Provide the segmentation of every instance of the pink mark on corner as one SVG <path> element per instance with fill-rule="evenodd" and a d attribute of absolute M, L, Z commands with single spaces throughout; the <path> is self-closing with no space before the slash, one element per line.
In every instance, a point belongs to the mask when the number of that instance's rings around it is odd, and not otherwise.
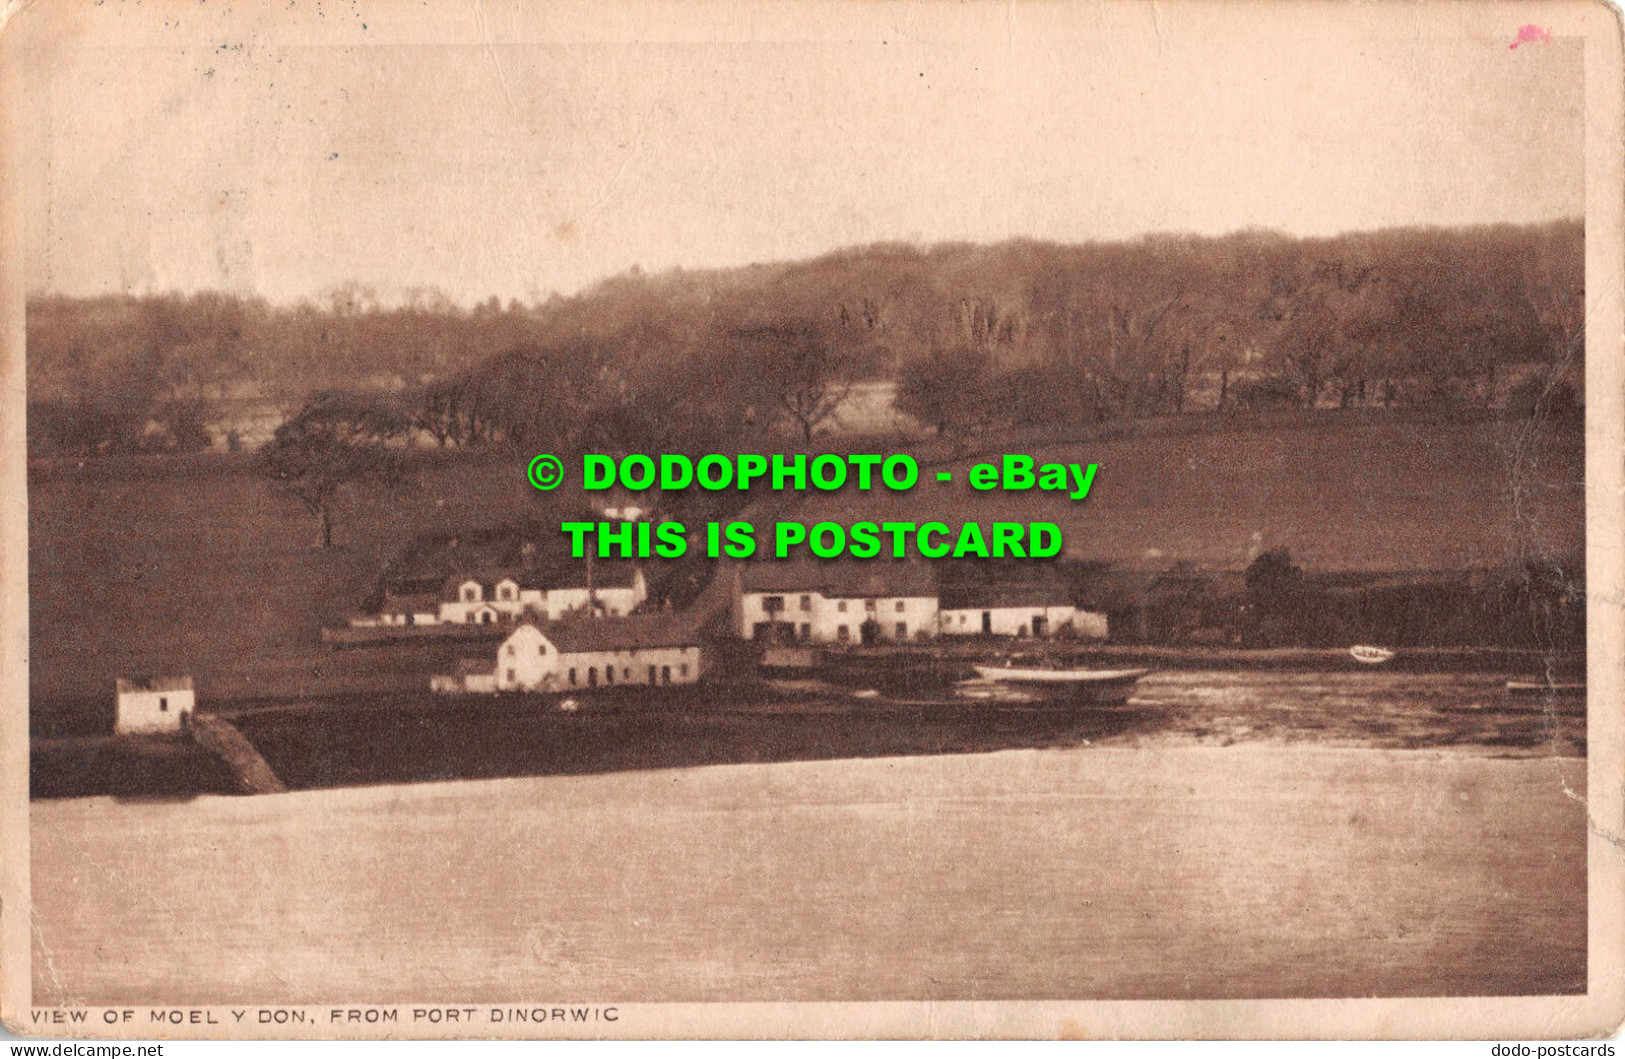
<path fill-rule="evenodd" d="M 1523 44 L 1540 43 L 1549 42 L 1551 38 L 1550 30 L 1529 23 L 1519 28 L 1515 41 L 1509 45 L 1509 50 L 1514 50 Z"/>

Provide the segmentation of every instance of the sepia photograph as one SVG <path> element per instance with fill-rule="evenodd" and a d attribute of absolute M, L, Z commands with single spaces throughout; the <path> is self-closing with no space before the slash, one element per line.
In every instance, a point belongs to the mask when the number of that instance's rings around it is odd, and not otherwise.
<path fill-rule="evenodd" d="M 52 1038 L 1591 1038 L 1625 1021 L 1622 742 L 1622 136 L 1621 16 L 1609 4 L 738 0 L 417 4 L 388 0 L 231 7 L 185 0 L 45 0 L 13 8 L 0 34 L 4 460 L 0 1009 L 12 1034 Z"/>

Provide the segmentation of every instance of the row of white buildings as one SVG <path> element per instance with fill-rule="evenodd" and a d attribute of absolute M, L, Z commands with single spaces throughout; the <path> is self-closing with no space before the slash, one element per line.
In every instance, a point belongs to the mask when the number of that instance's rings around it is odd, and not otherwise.
<path fill-rule="evenodd" d="M 393 585 L 375 612 L 350 619 L 353 626 L 502 626 L 511 630 L 493 650 L 459 661 L 455 672 L 431 677 L 431 690 L 449 694 L 586 690 L 628 685 L 659 686 L 690 684 L 700 679 L 704 669 L 700 632 L 690 615 L 634 613 L 649 596 L 644 572 L 635 564 L 614 561 L 543 573 L 522 544 L 513 562 L 445 573 L 443 567 Z M 931 568 L 913 560 L 836 563 L 760 561 L 735 566 L 730 627 L 741 638 L 826 645 L 916 642 L 940 637 L 986 635 L 1039 639 L 1055 636 L 1105 638 L 1107 616 L 1075 607 L 1044 588 L 995 584 L 940 594 Z M 179 732 L 196 706 L 190 677 L 118 680 L 116 731 L 131 733 Z M 440 543 L 434 561 L 442 563 L 460 548 L 456 537 Z M 489 554 L 491 542 L 480 541 L 481 553 Z"/>
<path fill-rule="evenodd" d="M 920 642 L 940 637 L 986 635 L 1026 638 L 1061 636 L 1104 638 L 1107 616 L 1052 598 L 1042 586 L 991 585 L 940 595 L 931 568 L 916 562 L 836 563 L 761 562 L 736 566 L 730 626 L 735 634 L 746 639 L 828 645 Z M 529 609 L 499 609 L 499 620 L 518 624 L 490 654 L 462 660 L 455 673 L 433 677 L 432 690 L 450 694 L 585 690 L 626 685 L 672 685 L 696 682 L 703 673 L 701 637 L 690 615 L 667 614 L 628 615 L 576 607 L 551 621 L 537 616 L 534 602 Z M 497 589 L 496 603 L 507 603 L 501 581 L 478 581 L 483 593 L 488 583 Z M 582 592 L 583 585 L 546 588 L 548 596 Z M 639 571 L 631 578 L 641 602 L 646 590 Z M 490 604 L 472 598 L 456 601 L 471 607 Z M 456 613 L 483 614 L 482 610 L 467 609 Z"/>
<path fill-rule="evenodd" d="M 661 686 L 695 683 L 703 670 L 700 639 L 692 623 L 682 615 L 654 614 L 596 619 L 584 615 L 553 623 L 522 622 L 495 648 L 494 655 L 463 659 L 455 673 L 431 678 L 431 690 L 448 694 L 585 690 L 628 685 Z"/>
<path fill-rule="evenodd" d="M 444 580 L 438 592 L 386 592 L 377 612 L 352 618 L 350 624 L 355 627 L 490 624 L 518 621 L 557 621 L 574 614 L 589 614 L 600 617 L 621 617 L 631 614 L 647 597 L 647 583 L 641 569 L 629 563 L 601 564 L 589 584 L 585 577 L 562 582 L 557 577 L 520 569 L 502 569 L 455 573 Z"/>
<path fill-rule="evenodd" d="M 997 582 L 940 590 L 931 565 L 918 561 L 825 562 L 760 560 L 735 566 L 731 628 L 741 638 L 828 644 L 918 641 L 943 636 L 997 636 L 1040 639 L 1061 635 L 1087 639 L 1106 637 L 1106 615 L 1076 607 L 1058 588 Z M 619 561 L 544 565 L 536 561 L 535 544 L 496 537 L 434 540 L 382 594 L 375 612 L 350 619 L 353 627 L 455 626 L 558 622 L 573 617 L 621 618 L 634 614 L 649 596 L 645 572 L 634 562 Z"/>

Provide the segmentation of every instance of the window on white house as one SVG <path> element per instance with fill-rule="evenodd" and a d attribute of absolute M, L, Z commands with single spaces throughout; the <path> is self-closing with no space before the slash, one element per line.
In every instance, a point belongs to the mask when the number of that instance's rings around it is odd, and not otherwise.
<path fill-rule="evenodd" d="M 688 664 L 682 664 L 680 667 L 680 672 L 683 677 L 687 677 L 689 674 L 689 668 Z"/>
<path fill-rule="evenodd" d="M 849 625 L 838 625 L 837 632 L 837 640 L 844 642 L 849 640 L 850 636 Z"/>
<path fill-rule="evenodd" d="M 569 684 L 573 686 L 577 683 L 577 670 L 573 667 L 569 669 L 568 676 Z"/>
<path fill-rule="evenodd" d="M 843 600 L 838 602 L 837 607 L 838 612 L 842 613 L 846 613 L 848 608 L 847 601 Z"/>
<path fill-rule="evenodd" d="M 898 600 L 895 605 L 895 610 L 898 612 L 905 612 L 905 602 L 902 600 Z"/>
<path fill-rule="evenodd" d="M 512 657 L 516 655 L 516 646 L 510 643 L 506 648 L 506 652 L 508 656 Z"/>
<path fill-rule="evenodd" d="M 160 697 L 159 702 L 159 707 L 161 712 L 167 712 L 168 708 L 168 702 L 167 697 Z"/>
<path fill-rule="evenodd" d="M 507 671 L 507 681 L 511 683 L 515 681 L 515 670 L 510 667 Z"/>
<path fill-rule="evenodd" d="M 876 600 L 870 599 L 865 601 L 865 611 L 872 611 L 876 610 Z"/>
<path fill-rule="evenodd" d="M 473 602 L 479 600 L 480 591 L 477 585 L 466 585 L 463 589 L 463 597 L 465 601 Z"/>
<path fill-rule="evenodd" d="M 811 595 L 801 595 L 799 602 L 800 610 L 805 612 L 812 610 Z"/>
<path fill-rule="evenodd" d="M 895 635 L 897 640 L 906 640 L 907 636 L 907 622 L 897 622 L 895 628 Z"/>

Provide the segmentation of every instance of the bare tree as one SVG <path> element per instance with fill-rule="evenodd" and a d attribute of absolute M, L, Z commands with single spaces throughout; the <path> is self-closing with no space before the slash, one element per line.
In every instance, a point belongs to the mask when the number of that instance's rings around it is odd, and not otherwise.
<path fill-rule="evenodd" d="M 903 366 L 893 404 L 900 411 L 935 427 L 939 435 L 974 431 L 988 418 L 992 378 L 991 359 L 981 350 L 962 349 L 950 352 L 938 351 Z"/>
<path fill-rule="evenodd" d="M 830 421 L 851 393 L 855 368 L 854 360 L 834 347 L 818 325 L 792 324 L 735 329 L 731 336 L 732 343 L 740 352 L 740 367 L 753 374 L 753 382 L 776 417 L 787 420 L 809 442 L 818 428 Z"/>
<path fill-rule="evenodd" d="M 298 500 L 318 520 L 320 547 L 332 547 L 335 504 L 341 490 L 368 482 L 394 487 L 404 484 L 405 472 L 400 450 L 389 443 L 410 431 L 411 421 L 386 402 L 368 396 L 332 392 L 316 395 L 300 412 L 277 429 L 271 441 L 260 451 L 264 470 L 274 483 Z"/>
<path fill-rule="evenodd" d="M 1138 418 L 1153 403 L 1165 403 L 1169 395 L 1168 375 L 1170 358 L 1174 353 L 1162 329 L 1169 316 L 1183 301 L 1186 292 L 1181 285 L 1169 296 L 1148 301 L 1127 297 L 1114 303 L 1109 310 L 1109 336 L 1108 377 L 1115 383 L 1117 408 L 1128 418 Z"/>

